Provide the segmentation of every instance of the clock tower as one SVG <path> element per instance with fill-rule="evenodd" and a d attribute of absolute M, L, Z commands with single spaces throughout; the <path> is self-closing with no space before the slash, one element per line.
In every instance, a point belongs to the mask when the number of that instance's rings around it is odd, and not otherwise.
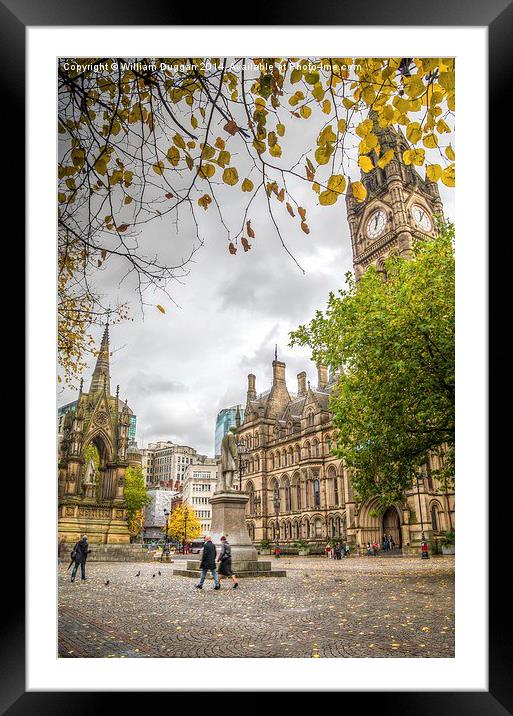
<path fill-rule="evenodd" d="M 403 152 L 410 148 L 402 132 L 390 126 L 383 128 L 377 124 L 377 114 L 370 113 L 375 125 L 373 131 L 378 138 L 381 157 L 390 148 L 394 153 L 393 159 L 383 168 L 376 166 L 379 159 L 374 149 L 369 155 L 375 168 L 367 173 L 362 172 L 361 180 L 367 191 L 366 199 L 359 203 L 349 192 L 346 196 L 347 215 L 350 228 L 355 276 L 359 278 L 368 266 L 374 265 L 383 272 L 385 259 L 392 253 L 402 256 L 407 256 L 414 242 L 433 235 L 436 231 L 436 218 L 443 218 L 443 208 L 437 184 L 422 178 L 413 165 L 405 165 L 402 159 Z"/>

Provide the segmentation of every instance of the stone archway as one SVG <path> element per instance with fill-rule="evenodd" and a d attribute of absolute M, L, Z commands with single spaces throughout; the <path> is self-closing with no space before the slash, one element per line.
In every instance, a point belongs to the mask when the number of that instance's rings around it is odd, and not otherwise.
<path fill-rule="evenodd" d="M 402 540 L 401 521 L 399 513 L 395 506 L 389 506 L 383 515 L 382 522 L 382 534 L 391 535 L 393 539 L 395 547 L 402 548 Z"/>

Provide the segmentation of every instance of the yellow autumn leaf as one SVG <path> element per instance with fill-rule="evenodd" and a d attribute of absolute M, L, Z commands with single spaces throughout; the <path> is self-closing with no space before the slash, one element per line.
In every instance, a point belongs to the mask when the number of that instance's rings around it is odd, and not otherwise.
<path fill-rule="evenodd" d="M 324 100 L 323 104 L 322 105 L 322 109 L 323 113 L 328 114 L 331 112 L 331 102 L 328 100 Z"/>
<path fill-rule="evenodd" d="M 419 166 L 423 165 L 425 160 L 425 149 L 414 149 L 412 150 L 407 150 L 403 152 L 403 160 L 406 165 L 413 164 Z"/>
<path fill-rule="evenodd" d="M 239 179 L 237 170 L 235 167 L 231 167 L 224 170 L 223 175 L 223 182 L 231 186 L 236 185 Z"/>
<path fill-rule="evenodd" d="M 378 166 L 383 169 L 388 165 L 393 158 L 394 156 L 394 150 L 392 149 L 388 149 L 378 161 Z"/>
<path fill-rule="evenodd" d="M 445 152 L 445 153 L 449 160 L 454 161 L 455 159 L 455 153 L 451 145 L 450 144 L 446 147 Z"/>
<path fill-rule="evenodd" d="M 241 188 L 243 192 L 250 192 L 252 191 L 254 187 L 253 183 L 250 179 L 246 178 L 245 178 L 242 184 Z"/>
<path fill-rule="evenodd" d="M 210 196 L 211 195 L 206 194 L 199 198 L 197 204 L 206 210 L 207 210 L 209 205 L 210 204 L 212 200 Z"/>
<path fill-rule="evenodd" d="M 425 147 L 430 148 L 436 148 L 438 145 L 438 139 L 435 134 L 431 133 L 426 135 L 423 139 L 423 143 Z"/>
<path fill-rule="evenodd" d="M 327 164 L 333 152 L 333 147 L 329 144 L 324 145 L 326 146 L 321 146 L 317 148 L 314 155 L 317 162 L 321 165 Z"/>
<path fill-rule="evenodd" d="M 422 131 L 419 122 L 411 122 L 407 127 L 406 132 L 406 136 L 408 140 L 414 144 L 420 140 L 422 136 Z"/>
<path fill-rule="evenodd" d="M 338 131 L 341 133 L 345 133 L 347 128 L 347 123 L 345 119 L 339 119 L 337 125 Z"/>
<path fill-rule="evenodd" d="M 282 154 L 282 150 L 281 146 L 277 143 L 272 146 L 269 147 L 269 152 L 271 156 L 276 157 L 280 157 Z"/>
<path fill-rule="evenodd" d="M 212 164 L 208 163 L 202 165 L 198 173 L 199 178 L 208 179 L 210 178 L 214 175 L 215 171 L 215 166 Z"/>
<path fill-rule="evenodd" d="M 279 135 L 277 136 L 283 137 L 285 133 L 285 125 L 278 123 L 276 126 L 276 133 Z"/>
<path fill-rule="evenodd" d="M 331 176 L 328 181 L 328 189 L 329 189 L 340 194 L 344 192 L 346 185 L 346 180 L 344 176 L 339 174 Z"/>
<path fill-rule="evenodd" d="M 351 182 L 351 191 L 354 198 L 360 203 L 364 201 L 367 196 L 367 191 L 364 185 L 360 182 Z"/>
<path fill-rule="evenodd" d="M 164 162 L 160 161 L 155 163 L 152 166 L 154 172 L 159 175 L 163 175 L 165 167 Z"/>
<path fill-rule="evenodd" d="M 159 304 L 156 305 L 156 306 L 159 311 L 164 314 L 166 313 L 166 312 L 163 306 Z"/>
<path fill-rule="evenodd" d="M 183 137 L 177 133 L 173 136 L 173 140 L 174 144 L 180 148 L 185 149 L 186 146 Z"/>
<path fill-rule="evenodd" d="M 367 118 L 367 119 L 361 122 L 356 128 L 356 134 L 362 138 L 364 138 L 372 131 L 373 127 L 373 121 L 371 118 Z"/>
<path fill-rule="evenodd" d="M 166 156 L 168 160 L 172 166 L 177 166 L 179 162 L 180 158 L 180 153 L 178 149 L 174 146 L 171 146 L 168 150 Z"/>
<path fill-rule="evenodd" d="M 300 109 L 299 111 L 301 116 L 302 117 L 306 119 L 310 117 L 312 113 L 312 112 L 311 108 L 306 105 L 303 105 Z"/>
<path fill-rule="evenodd" d="M 319 201 L 321 205 L 325 206 L 334 204 L 337 200 L 339 195 L 336 191 L 326 190 L 319 194 Z"/>
<path fill-rule="evenodd" d="M 442 167 L 438 164 L 433 164 L 426 167 L 426 175 L 428 179 L 432 182 L 437 182 L 441 178 L 442 174 Z"/>
<path fill-rule="evenodd" d="M 451 164 L 446 168 L 442 171 L 441 179 L 444 184 L 449 187 L 455 187 L 455 165 Z"/>
<path fill-rule="evenodd" d="M 358 160 L 358 165 L 366 174 L 374 169 L 373 163 L 369 157 L 365 155 L 361 155 Z"/>

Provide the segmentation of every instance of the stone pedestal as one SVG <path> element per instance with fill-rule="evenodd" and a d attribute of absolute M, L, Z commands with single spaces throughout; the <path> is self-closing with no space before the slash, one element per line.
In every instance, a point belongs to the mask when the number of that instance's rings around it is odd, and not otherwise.
<path fill-rule="evenodd" d="M 272 571 L 271 562 L 258 562 L 258 554 L 250 539 L 246 526 L 245 517 L 245 509 L 250 497 L 246 494 L 236 491 L 226 491 L 219 493 L 215 493 L 210 501 L 212 508 L 212 517 L 210 534 L 219 554 L 221 546 L 221 536 L 225 536 L 231 547 L 232 559 L 232 570 L 239 577 L 286 576 L 286 572 L 282 570 Z M 199 578 L 200 566 L 200 554 L 198 557 L 187 560 L 186 569 L 174 569 L 172 574 Z"/>

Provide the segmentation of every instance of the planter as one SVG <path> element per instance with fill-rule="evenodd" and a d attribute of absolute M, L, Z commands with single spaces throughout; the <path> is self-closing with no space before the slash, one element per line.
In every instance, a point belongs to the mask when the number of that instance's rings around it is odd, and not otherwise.
<path fill-rule="evenodd" d="M 442 545 L 441 550 L 442 548 L 442 554 L 445 555 L 455 555 L 455 545 L 453 544 L 451 545 Z"/>
<path fill-rule="evenodd" d="M 299 549 L 298 554 L 298 556 L 308 556 L 309 554 L 309 549 Z"/>
<path fill-rule="evenodd" d="M 260 548 L 259 550 L 259 554 L 262 555 L 270 555 L 271 553 L 271 549 L 269 548 Z"/>

